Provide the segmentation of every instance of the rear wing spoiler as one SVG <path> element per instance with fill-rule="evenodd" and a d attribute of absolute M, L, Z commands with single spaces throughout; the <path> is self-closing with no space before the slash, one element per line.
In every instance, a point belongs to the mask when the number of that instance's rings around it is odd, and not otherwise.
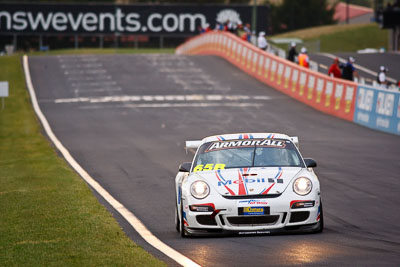
<path fill-rule="evenodd" d="M 190 141 L 186 141 L 185 146 L 186 152 L 188 152 L 188 150 L 197 150 L 197 149 L 200 145 L 203 142 L 200 140 L 192 140 Z M 297 136 L 291 136 L 293 137 L 289 137 L 290 141 L 291 141 L 295 144 L 298 149 L 299 147 L 299 141 Z"/>
<path fill-rule="evenodd" d="M 193 140 L 191 141 L 186 141 L 185 145 L 186 153 L 190 150 L 194 151 L 195 152 L 202 142 L 201 140 Z"/>
<path fill-rule="evenodd" d="M 295 144 L 298 149 L 299 149 L 299 141 L 297 136 L 293 136 L 288 138 Z"/>

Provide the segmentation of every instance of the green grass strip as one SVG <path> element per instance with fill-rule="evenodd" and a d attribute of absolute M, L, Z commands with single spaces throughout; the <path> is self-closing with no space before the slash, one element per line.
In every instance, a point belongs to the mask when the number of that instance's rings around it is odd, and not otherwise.
<path fill-rule="evenodd" d="M 306 42 L 320 40 L 320 52 L 355 52 L 358 50 L 368 48 L 388 48 L 388 31 L 384 29 L 380 29 L 379 25 L 375 23 L 370 23 L 366 24 L 332 25 L 315 27 L 272 36 L 271 39 L 276 38 L 299 38 Z M 289 45 L 280 45 L 280 48 L 287 49 Z"/>
<path fill-rule="evenodd" d="M 166 265 L 132 242 L 124 233 L 110 213 L 99 203 L 87 185 L 66 163 L 56 152 L 44 135 L 32 108 L 30 100 L 25 84 L 20 55 L 0 57 L 0 81 L 9 81 L 10 95 L 5 101 L 5 109 L 0 111 L 0 266 L 102 266 L 106 265 L 119 266 L 161 266 Z"/>

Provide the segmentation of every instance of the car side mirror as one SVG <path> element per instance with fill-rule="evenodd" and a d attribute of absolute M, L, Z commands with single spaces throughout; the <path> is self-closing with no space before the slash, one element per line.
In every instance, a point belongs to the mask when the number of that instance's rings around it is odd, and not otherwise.
<path fill-rule="evenodd" d="M 307 167 L 308 168 L 313 168 L 317 167 L 317 165 L 316 161 L 315 161 L 311 158 L 305 158 L 304 160 Z"/>
<path fill-rule="evenodd" d="M 179 167 L 179 172 L 190 172 L 190 171 L 192 164 L 191 162 L 186 162 L 182 163 Z"/>

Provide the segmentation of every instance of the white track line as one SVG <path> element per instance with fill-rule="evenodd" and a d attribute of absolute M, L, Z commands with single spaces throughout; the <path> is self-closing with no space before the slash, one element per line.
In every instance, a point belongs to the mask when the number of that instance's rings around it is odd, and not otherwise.
<path fill-rule="evenodd" d="M 356 68 L 360 70 L 373 76 L 378 76 L 378 73 L 369 69 L 364 67 L 357 64 L 353 64 Z M 319 53 L 319 55 L 325 56 L 332 59 L 338 58 L 340 62 L 345 63 L 347 62 L 347 60 L 339 57 L 335 55 L 328 53 Z M 397 82 L 396 80 L 390 77 L 386 76 L 386 79 L 391 82 L 396 84 Z"/>
<path fill-rule="evenodd" d="M 142 101 L 146 102 L 155 101 L 159 102 L 166 101 L 205 101 L 203 100 L 212 101 L 228 101 L 251 100 L 271 100 L 272 98 L 268 96 L 258 96 L 236 95 L 228 95 L 230 96 L 222 95 L 141 95 L 119 95 L 115 96 L 86 97 L 67 98 L 59 99 L 55 99 L 53 103 L 98 103 L 121 102 L 135 102 Z"/>
<path fill-rule="evenodd" d="M 324 69 L 326 70 L 329 68 L 327 66 L 323 64 L 319 64 L 319 67 Z"/>
<path fill-rule="evenodd" d="M 201 103 L 172 103 L 150 104 L 130 104 L 114 105 L 110 107 L 113 108 L 189 108 L 196 107 L 194 108 L 219 107 L 228 107 L 241 108 L 248 107 L 259 108 L 263 106 L 263 104 L 249 103 L 205 103 L 199 102 Z M 78 108 L 83 109 L 100 109 L 108 108 L 103 106 L 97 105 L 92 105 L 90 106 L 82 106 Z"/>
<path fill-rule="evenodd" d="M 28 58 L 25 54 L 23 57 L 23 66 L 25 74 L 26 83 L 28 87 L 33 107 L 43 126 L 48 136 L 67 161 L 84 180 L 98 193 L 116 210 L 122 215 L 125 219 L 139 234 L 146 241 L 155 248 L 180 264 L 184 266 L 201 266 L 190 259 L 168 246 L 151 233 L 141 221 L 131 212 L 111 195 L 82 168 L 75 160 L 68 151 L 58 139 L 53 132 L 47 120 L 43 114 L 38 104 L 31 78 L 28 63 Z"/>

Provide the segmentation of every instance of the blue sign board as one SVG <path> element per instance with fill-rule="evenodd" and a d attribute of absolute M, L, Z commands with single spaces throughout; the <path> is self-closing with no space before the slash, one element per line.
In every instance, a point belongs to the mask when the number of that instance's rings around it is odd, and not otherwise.
<path fill-rule="evenodd" d="M 374 88 L 367 86 L 358 86 L 357 91 L 357 96 L 355 105 L 354 122 L 355 122 L 364 126 L 382 131 L 400 135 L 400 92 Z"/>

